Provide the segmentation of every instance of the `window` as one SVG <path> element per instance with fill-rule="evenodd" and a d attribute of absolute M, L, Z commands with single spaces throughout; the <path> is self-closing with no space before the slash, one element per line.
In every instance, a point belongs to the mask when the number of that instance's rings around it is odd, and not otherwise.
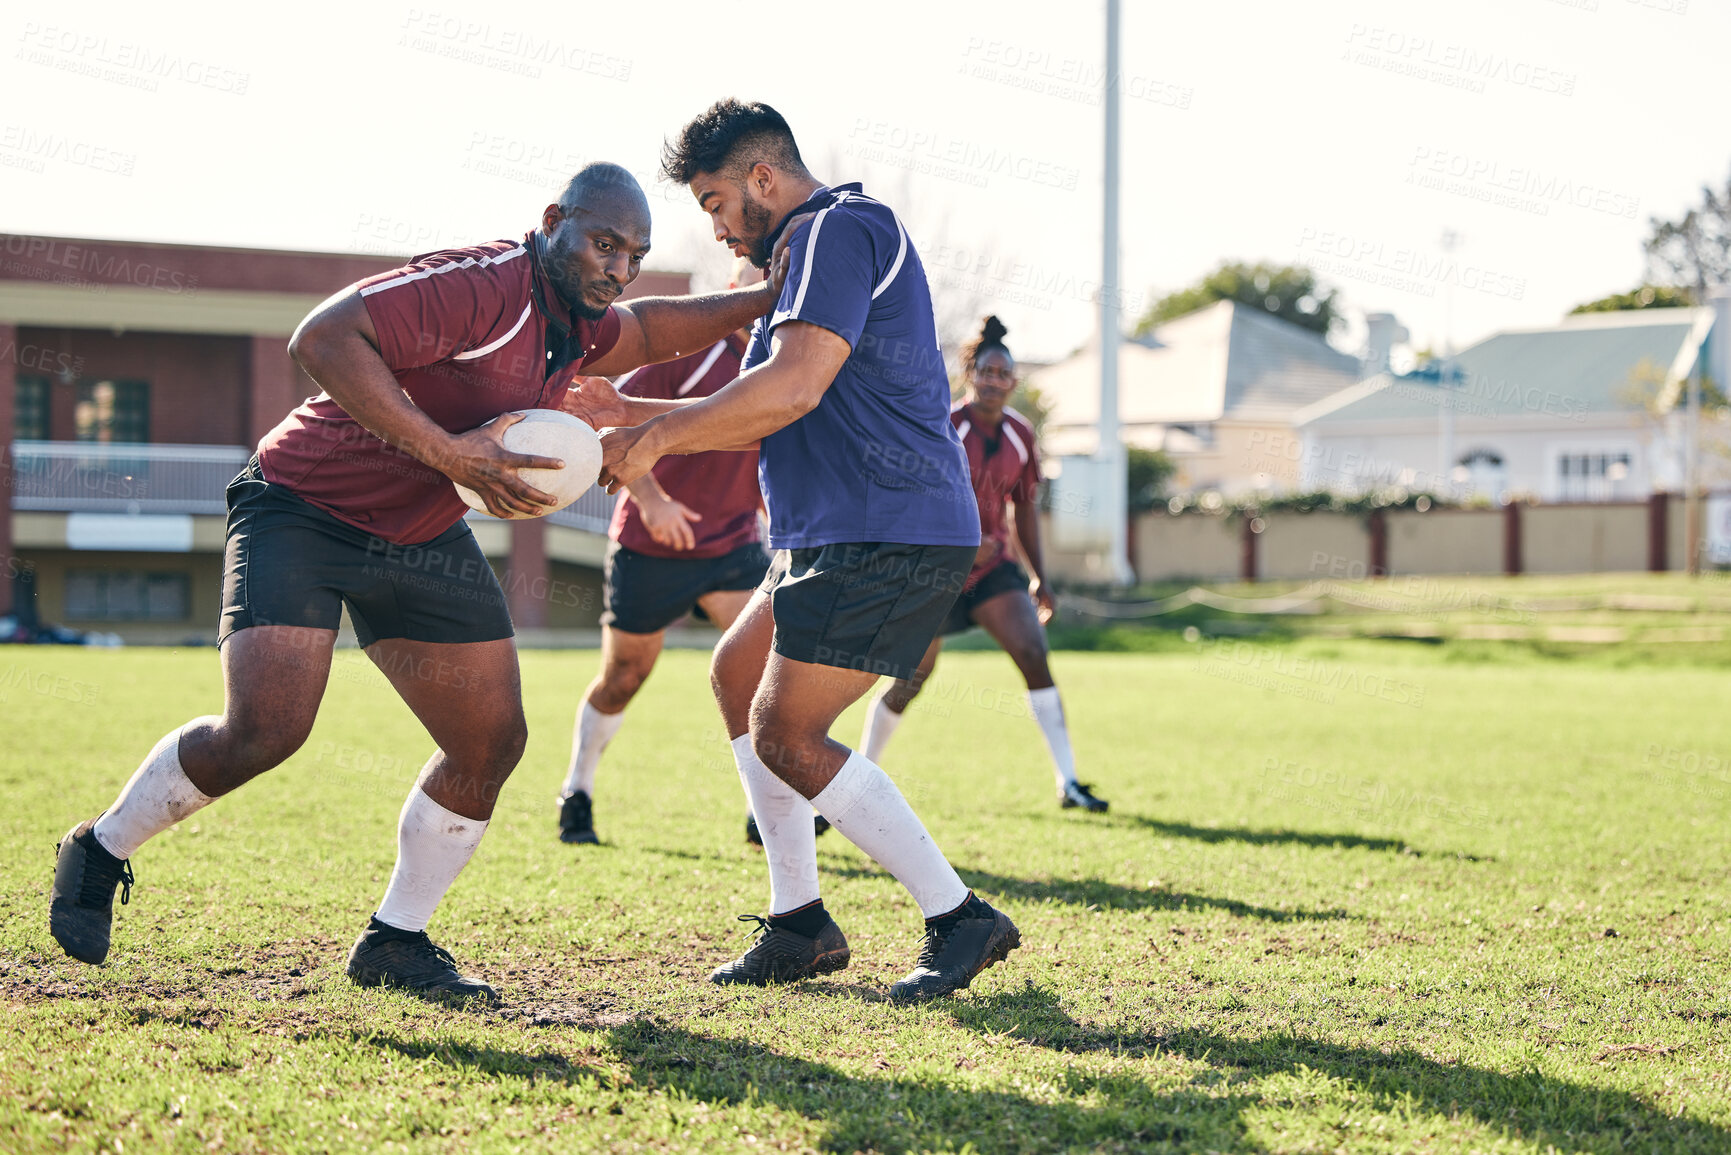
<path fill-rule="evenodd" d="M 1621 483 L 1627 480 L 1632 467 L 1632 454 L 1625 450 L 1570 450 L 1559 453 L 1556 459 L 1556 487 L 1559 500 L 1592 501 L 1610 500 L 1616 496 Z"/>
<path fill-rule="evenodd" d="M 72 570 L 67 573 L 65 612 L 68 620 L 105 621 L 183 621 L 190 616 L 190 575 L 183 573 L 118 570 Z"/>
<path fill-rule="evenodd" d="M 50 391 L 51 385 L 47 377 L 19 377 L 16 383 L 15 402 L 15 437 L 20 440 L 49 440 Z"/>
<path fill-rule="evenodd" d="M 107 443 L 144 443 L 149 441 L 149 384 L 141 381 L 97 381 L 78 383 L 75 413 L 75 435 L 77 441 Z"/>

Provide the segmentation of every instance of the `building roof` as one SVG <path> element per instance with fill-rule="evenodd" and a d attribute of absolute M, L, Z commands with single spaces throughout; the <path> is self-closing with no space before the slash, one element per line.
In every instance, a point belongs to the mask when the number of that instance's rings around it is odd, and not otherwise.
<path fill-rule="evenodd" d="M 1455 384 L 1445 391 L 1436 375 L 1379 375 L 1309 406 L 1295 417 L 1295 424 L 1312 425 L 1362 421 L 1434 420 L 1445 401 L 1460 414 L 1478 417 L 1555 416 L 1578 421 L 1585 414 L 1626 411 L 1631 407 L 1626 395 L 1632 372 L 1645 361 L 1661 371 L 1671 392 L 1689 373 L 1713 320 L 1711 309 L 1669 308 L 1571 316 L 1552 326 L 1502 331 L 1454 356 Z"/>
<path fill-rule="evenodd" d="M 1150 338 L 1127 338 L 1121 348 L 1119 384 L 1121 420 L 1128 426 L 1197 424 L 1225 419 L 1284 420 L 1292 413 L 1359 380 L 1359 360 L 1332 348 L 1321 336 L 1254 308 L 1223 300 L 1158 327 Z M 1054 401 L 1047 427 L 1093 427 L 1098 421 L 1099 357 L 1097 340 L 1065 360 L 1029 375 L 1030 382 Z"/>
<path fill-rule="evenodd" d="M 316 304 L 359 279 L 402 266 L 409 257 L 371 252 L 334 253 L 40 236 L 0 233 L 0 324 L 286 337 Z M 626 290 L 625 297 L 689 293 L 688 274 L 645 272 Z"/>

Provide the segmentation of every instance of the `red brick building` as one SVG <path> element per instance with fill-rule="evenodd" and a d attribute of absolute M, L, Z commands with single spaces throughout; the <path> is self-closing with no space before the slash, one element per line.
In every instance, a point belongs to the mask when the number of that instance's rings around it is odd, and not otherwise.
<path fill-rule="evenodd" d="M 356 280 L 402 263 L 397 256 L 238 249 L 0 234 L 0 553 L 8 580 L 0 581 L 0 613 L 118 634 L 138 642 L 214 639 L 219 609 L 224 486 L 245 462 L 257 440 L 316 387 L 287 356 L 286 341 L 299 321 L 324 298 Z M 508 524 L 479 516 L 475 531 L 505 583 L 520 629 L 593 627 L 599 614 L 599 568 L 611 499 L 594 489 L 570 509 L 543 520 Z M 643 273 L 626 296 L 686 293 L 690 282 L 684 274 Z"/>

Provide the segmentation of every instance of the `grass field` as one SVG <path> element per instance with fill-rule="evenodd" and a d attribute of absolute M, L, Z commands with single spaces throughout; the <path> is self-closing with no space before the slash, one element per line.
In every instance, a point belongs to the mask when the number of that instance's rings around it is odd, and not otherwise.
<path fill-rule="evenodd" d="M 221 702 L 214 652 L 13 649 L 0 656 L 0 1000 L 0 1149 L 146 1151 L 786 1150 L 1731 1151 L 1730 713 L 1718 664 L 1634 662 L 1510 649 L 1345 640 L 1239 638 L 1139 654 L 1058 654 L 1083 773 L 1114 806 L 1104 819 L 1056 809 L 1043 751 L 1007 659 L 984 651 L 951 654 L 884 760 L 968 881 L 1017 919 L 1026 946 L 951 1002 L 900 1009 L 881 997 L 916 954 L 919 918 L 899 887 L 833 833 L 819 842 L 827 901 L 854 945 L 854 966 L 834 978 L 768 991 L 719 990 L 702 980 L 747 941 L 735 914 L 760 911 L 767 892 L 758 852 L 741 841 L 742 797 L 706 691 L 703 654 L 667 653 L 602 765 L 596 848 L 558 845 L 553 808 L 575 699 L 595 666 L 591 652 L 526 653 L 531 744 L 481 850 L 433 922 L 434 937 L 502 990 L 502 1010 L 466 1014 L 347 985 L 341 961 L 390 872 L 397 809 L 428 742 L 363 658 L 344 652 L 314 736 L 293 761 L 146 846 L 105 968 L 66 961 L 46 934 L 52 844 L 73 821 L 99 810 L 161 732 Z M 857 737 L 857 706 L 837 735 Z"/>

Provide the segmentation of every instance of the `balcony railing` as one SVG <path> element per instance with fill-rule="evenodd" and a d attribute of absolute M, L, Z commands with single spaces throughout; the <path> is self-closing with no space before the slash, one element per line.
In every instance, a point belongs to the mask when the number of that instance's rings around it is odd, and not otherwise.
<path fill-rule="evenodd" d="M 548 516 L 546 520 L 554 524 L 598 534 L 606 535 L 618 499 L 616 495 L 609 495 L 601 487 L 591 487 L 571 505 Z"/>
<path fill-rule="evenodd" d="M 19 511 L 163 513 L 221 515 L 226 512 L 224 489 L 250 458 L 250 448 L 238 446 L 19 441 L 12 443 L 12 507 Z"/>
<path fill-rule="evenodd" d="M 154 513 L 225 515 L 225 488 L 252 455 L 250 447 L 228 446 L 21 441 L 12 443 L 12 508 L 23 511 Z M 550 523 L 605 535 L 617 498 L 594 486 L 569 507 L 547 517 Z"/>

